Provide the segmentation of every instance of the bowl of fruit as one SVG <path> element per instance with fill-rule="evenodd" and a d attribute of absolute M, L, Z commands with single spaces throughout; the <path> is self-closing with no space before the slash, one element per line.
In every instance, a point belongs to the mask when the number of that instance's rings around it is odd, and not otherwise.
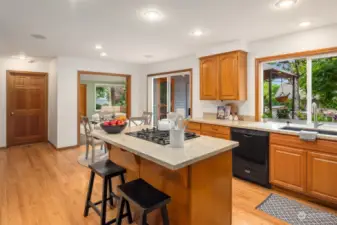
<path fill-rule="evenodd" d="M 121 117 L 108 121 L 106 121 L 100 124 L 101 128 L 106 132 L 110 134 L 115 134 L 119 133 L 123 131 L 127 125 L 126 119 L 125 117 Z"/>

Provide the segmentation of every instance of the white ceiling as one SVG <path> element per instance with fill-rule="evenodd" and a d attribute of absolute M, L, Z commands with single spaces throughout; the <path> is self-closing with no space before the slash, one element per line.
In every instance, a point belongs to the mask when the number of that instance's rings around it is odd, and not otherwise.
<path fill-rule="evenodd" d="M 141 0 L 0 0 L 0 54 L 5 55 L 18 54 L 21 50 L 30 56 L 39 57 L 72 56 L 79 57 L 99 58 L 99 51 L 94 49 L 95 44 L 102 44 L 105 51 L 108 55 L 107 59 L 138 63 L 147 63 L 175 58 L 188 55 L 205 46 L 217 43 L 236 40 L 250 41 L 304 30 L 297 25 L 302 21 L 310 20 L 313 24 L 310 28 L 323 26 L 337 22 L 336 12 L 337 6 L 337 0 L 300 0 L 296 7 L 288 10 L 279 10 L 272 6 L 276 0 L 157 0 L 153 1 Z M 140 19 L 136 12 L 146 7 L 154 7 L 160 10 L 165 16 L 161 22 L 150 23 Z M 206 35 L 198 38 L 189 36 L 189 32 L 196 28 L 206 30 Z M 32 38 L 29 34 L 40 34 L 46 36 L 48 40 L 39 40 Z M 147 59 L 143 55 L 153 55 L 153 59 Z"/>

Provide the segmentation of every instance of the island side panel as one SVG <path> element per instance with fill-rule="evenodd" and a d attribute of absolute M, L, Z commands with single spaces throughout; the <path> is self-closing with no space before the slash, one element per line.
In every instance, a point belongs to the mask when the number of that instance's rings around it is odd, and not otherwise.
<path fill-rule="evenodd" d="M 191 198 L 191 225 L 203 225 L 207 224 L 218 225 L 230 225 L 232 221 L 232 151 L 228 151 L 226 152 L 190 166 Z"/>
<path fill-rule="evenodd" d="M 188 167 L 175 171 L 170 170 L 159 165 L 144 159 L 141 159 L 140 166 L 140 177 L 149 183 L 156 188 L 171 196 L 172 200 L 168 207 L 170 224 L 179 225 L 190 225 L 190 194 L 189 175 L 189 171 Z M 148 224 L 158 225 L 162 224 L 162 220 L 159 210 L 150 214 L 148 218 Z"/>
<path fill-rule="evenodd" d="M 108 144 L 109 154 L 109 159 L 118 165 L 122 166 L 123 167 L 127 170 L 125 177 L 126 178 L 126 182 L 130 182 L 131 181 L 139 178 L 140 168 L 140 158 L 137 156 L 133 154 L 123 150 L 117 147 L 115 147 L 110 144 Z M 137 224 L 140 218 L 140 212 L 135 207 L 131 205 L 131 209 L 134 220 Z M 117 177 L 112 180 L 113 191 L 118 195 L 117 188 L 117 186 L 121 184 L 121 182 L 120 177 Z"/>
<path fill-rule="evenodd" d="M 126 178 L 126 182 L 130 182 L 131 181 L 139 178 L 140 176 L 140 158 L 137 156 L 129 152 L 123 150 L 117 147 L 111 146 L 113 145 L 108 145 L 109 153 L 109 159 L 113 162 L 127 170 L 127 172 L 125 176 Z"/>

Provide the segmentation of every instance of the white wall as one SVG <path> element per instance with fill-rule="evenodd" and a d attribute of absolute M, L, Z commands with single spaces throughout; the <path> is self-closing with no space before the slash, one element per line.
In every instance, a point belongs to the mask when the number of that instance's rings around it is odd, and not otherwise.
<path fill-rule="evenodd" d="M 132 75 L 131 104 L 131 116 L 137 116 L 141 115 L 141 112 L 146 109 L 146 80 L 144 77 L 143 66 L 127 63 L 87 59 L 64 57 L 58 57 L 57 76 L 57 125 L 58 123 L 57 144 L 58 149 L 59 148 L 77 145 L 77 71 L 79 70 L 114 73 L 128 74 Z"/>
<path fill-rule="evenodd" d="M 229 102 L 211 101 L 203 101 L 199 100 L 199 57 L 234 50 L 243 50 L 248 51 L 248 100 L 243 102 L 236 101 L 235 103 L 239 105 L 239 114 L 255 116 L 255 58 L 263 57 L 310 50 L 332 47 L 337 47 L 337 25 L 334 25 L 317 29 L 305 31 L 297 33 L 285 35 L 274 38 L 247 43 L 240 41 L 229 42 L 214 46 L 210 46 L 200 50 L 197 50 L 195 54 L 190 56 L 173 60 L 147 65 L 146 70 L 146 74 L 156 73 L 189 68 L 193 69 L 193 118 L 202 117 L 203 112 L 216 112 L 216 106 L 219 105 L 228 103 Z"/>
<path fill-rule="evenodd" d="M 55 146 L 57 146 L 57 123 L 58 119 L 57 114 L 57 65 L 58 59 L 54 59 L 50 62 L 49 67 L 49 77 L 48 98 L 48 140 Z"/>
<path fill-rule="evenodd" d="M 0 147 L 2 147 L 6 146 L 6 71 L 8 70 L 12 70 L 42 72 L 49 72 L 49 60 L 41 59 L 37 59 L 36 62 L 32 63 L 28 63 L 27 61 L 18 59 L 8 58 L 0 58 L 0 106 L 1 110 L 0 117 Z"/>

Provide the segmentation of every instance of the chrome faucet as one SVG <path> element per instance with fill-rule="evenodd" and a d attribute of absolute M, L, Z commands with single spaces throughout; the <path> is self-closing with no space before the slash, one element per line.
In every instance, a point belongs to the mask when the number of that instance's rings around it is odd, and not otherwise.
<path fill-rule="evenodd" d="M 316 129 L 320 126 L 324 124 L 318 122 L 317 116 L 318 108 L 317 110 L 317 105 L 314 101 L 312 104 L 312 110 L 314 117 L 314 128 Z"/>

